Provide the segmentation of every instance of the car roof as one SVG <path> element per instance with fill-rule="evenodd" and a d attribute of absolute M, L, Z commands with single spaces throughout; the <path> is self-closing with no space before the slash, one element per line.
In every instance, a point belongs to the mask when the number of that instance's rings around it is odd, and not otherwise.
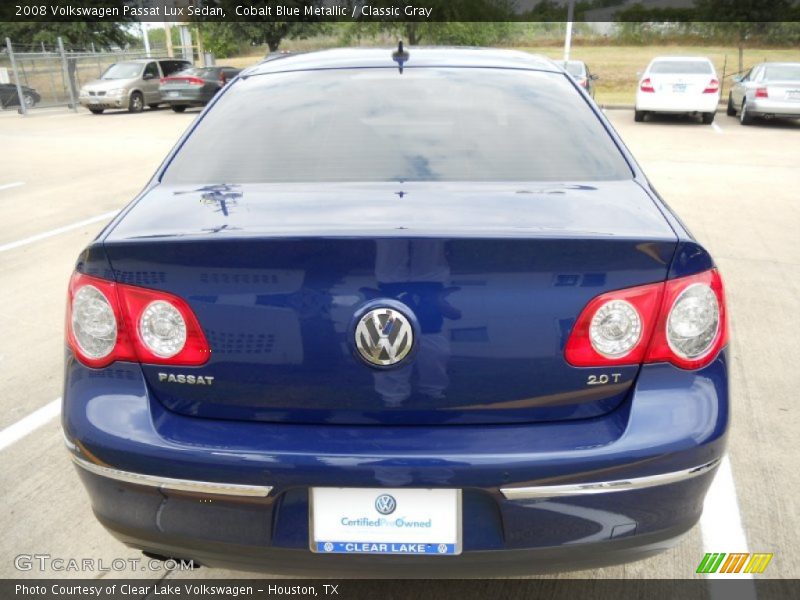
<path fill-rule="evenodd" d="M 678 61 L 685 62 L 702 61 L 712 63 L 708 57 L 700 56 L 660 56 L 655 58 L 650 62 L 669 61 Z"/>
<path fill-rule="evenodd" d="M 754 66 L 800 66 L 800 62 L 780 61 L 776 61 L 774 62 L 766 62 L 760 63 Z"/>
<path fill-rule="evenodd" d="M 119 61 L 116 63 L 145 63 L 153 61 L 161 61 L 170 60 L 190 63 L 190 61 L 181 58 L 159 57 L 152 57 L 148 58 L 127 59 Z"/>
<path fill-rule="evenodd" d="M 520 51 L 496 49 L 456 47 L 407 47 L 408 59 L 402 64 L 406 68 L 441 66 L 454 67 L 477 67 L 538 70 L 558 73 L 562 70 L 548 58 Z M 244 77 L 280 72 L 327 69 L 341 69 L 397 67 L 397 62 L 393 60 L 392 55 L 396 48 L 359 48 L 357 49 L 336 49 L 292 55 L 281 56 L 280 60 L 267 60 L 245 70 L 240 74 Z"/>

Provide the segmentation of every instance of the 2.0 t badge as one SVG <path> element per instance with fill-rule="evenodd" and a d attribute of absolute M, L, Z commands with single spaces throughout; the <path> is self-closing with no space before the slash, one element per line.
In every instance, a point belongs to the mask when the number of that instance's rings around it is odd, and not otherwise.
<path fill-rule="evenodd" d="M 359 320 L 355 331 L 355 342 L 359 355 L 370 364 L 378 366 L 390 366 L 398 363 L 404 359 L 412 349 L 414 341 L 413 329 L 408 318 L 400 312 L 387 306 L 371 310 L 363 315 Z"/>

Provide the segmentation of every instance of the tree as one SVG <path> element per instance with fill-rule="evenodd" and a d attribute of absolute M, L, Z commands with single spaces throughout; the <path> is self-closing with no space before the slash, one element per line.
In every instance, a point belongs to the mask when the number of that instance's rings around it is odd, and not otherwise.
<path fill-rule="evenodd" d="M 306 37 L 319 31 L 325 25 L 313 22 L 311 18 L 304 15 L 303 8 L 309 4 L 320 5 L 323 0 L 314 0 L 310 2 L 302 0 L 253 0 L 247 3 L 249 8 L 254 9 L 271 7 L 273 12 L 271 17 L 264 17 L 264 21 L 230 21 L 220 22 L 209 19 L 200 28 L 210 52 L 223 57 L 236 52 L 244 44 L 267 44 L 271 52 L 278 50 L 282 40 L 288 37 Z M 300 9 L 300 17 L 292 21 L 274 21 L 276 6 Z M 216 3 L 229 15 L 235 14 L 236 7 L 241 4 L 241 0 L 220 0 Z"/>
<path fill-rule="evenodd" d="M 781 21 L 791 21 L 796 12 L 790 0 L 770 0 L 770 2 L 761 2 L 757 0 L 698 0 L 696 6 L 697 20 L 702 21 L 709 21 L 712 29 L 718 33 L 734 37 L 738 47 L 738 71 L 742 72 L 744 68 L 744 50 L 746 42 L 756 36 L 764 36 Z"/>
<path fill-rule="evenodd" d="M 135 38 L 128 32 L 128 23 L 114 22 L 51 22 L 47 23 L 31 22 L 0 22 L 0 36 L 3 40 L 7 37 L 15 43 L 56 45 L 58 37 L 62 37 L 65 47 L 75 50 L 83 51 L 92 48 L 109 48 L 113 46 L 124 46 L 132 42 Z"/>

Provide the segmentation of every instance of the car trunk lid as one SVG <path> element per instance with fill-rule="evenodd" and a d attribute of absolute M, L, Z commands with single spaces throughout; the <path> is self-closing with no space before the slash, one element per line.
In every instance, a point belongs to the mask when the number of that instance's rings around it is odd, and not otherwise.
<path fill-rule="evenodd" d="M 625 398 L 638 372 L 638 365 L 611 368 L 572 368 L 563 357 L 564 346 L 578 314 L 591 298 L 607 291 L 664 280 L 677 239 L 646 192 L 634 181 L 585 184 L 387 184 L 158 186 L 150 190 L 115 226 L 104 242 L 117 281 L 164 290 L 183 297 L 195 312 L 213 350 L 207 365 L 189 368 L 143 365 L 143 373 L 154 396 L 173 411 L 194 416 L 280 422 L 442 424 L 523 422 L 594 417 L 613 409 Z M 415 352 L 394 368 L 377 369 L 366 364 L 354 351 L 355 319 L 366 306 L 398 305 L 416 324 Z M 187 374 L 212 378 L 213 385 L 189 385 Z M 606 383 L 590 386 L 591 377 Z"/>

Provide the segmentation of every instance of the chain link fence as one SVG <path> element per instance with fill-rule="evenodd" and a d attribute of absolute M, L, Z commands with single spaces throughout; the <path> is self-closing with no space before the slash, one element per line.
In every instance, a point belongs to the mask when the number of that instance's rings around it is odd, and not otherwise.
<path fill-rule="evenodd" d="M 129 47 L 102 51 L 91 48 L 65 48 L 60 38 L 54 47 L 43 44 L 19 44 L 7 39 L 0 42 L 0 110 L 15 110 L 24 114 L 37 108 L 66 106 L 75 109 L 81 85 L 99 77 L 110 65 L 123 60 L 151 57 L 167 57 L 166 47 L 151 46 L 149 55 L 143 47 Z"/>

